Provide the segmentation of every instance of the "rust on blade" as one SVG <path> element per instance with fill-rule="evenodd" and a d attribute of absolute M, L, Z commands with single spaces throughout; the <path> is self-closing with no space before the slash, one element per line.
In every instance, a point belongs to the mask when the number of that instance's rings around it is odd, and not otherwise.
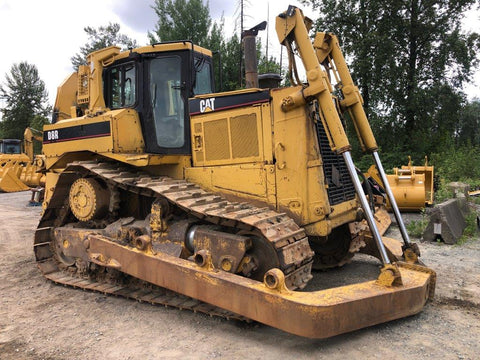
<path fill-rule="evenodd" d="M 260 322 L 300 336 L 315 338 L 325 338 L 418 313 L 423 307 L 428 299 L 433 278 L 431 273 L 407 266 L 399 266 L 403 285 L 395 286 L 384 286 L 372 281 L 313 292 L 281 291 L 270 289 L 263 283 L 215 269 L 211 270 L 188 261 L 162 254 L 155 255 L 146 253 L 109 241 L 101 236 L 90 235 L 90 250 L 115 259 L 122 265 L 122 271 L 135 277 L 141 278 L 154 284 L 222 308 Z M 137 264 L 144 264 L 140 268 Z"/>

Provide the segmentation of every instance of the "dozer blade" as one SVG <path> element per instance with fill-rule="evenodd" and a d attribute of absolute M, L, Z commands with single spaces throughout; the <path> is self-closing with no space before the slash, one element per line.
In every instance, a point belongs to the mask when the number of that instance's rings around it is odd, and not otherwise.
<path fill-rule="evenodd" d="M 233 312 L 251 319 L 294 334 L 311 338 L 325 338 L 396 319 L 419 313 L 433 292 L 435 281 L 434 272 L 426 267 L 397 262 L 402 280 L 402 285 L 388 286 L 382 285 L 376 280 L 318 291 L 308 292 L 291 291 L 286 288 L 282 272 L 275 268 L 266 273 L 264 283 L 215 269 L 208 259 L 200 264 L 159 253 L 155 255 L 113 242 L 100 235 L 89 235 L 87 245 L 90 258 L 100 265 L 114 268 L 135 277 Z"/>
<path fill-rule="evenodd" d="M 30 188 L 21 181 L 17 176 L 14 168 L 8 168 L 10 169 L 5 169 L 0 180 L 0 191 L 7 192 L 16 192 L 29 190 Z"/>
<path fill-rule="evenodd" d="M 383 236 L 390 226 L 392 222 L 390 217 L 385 207 L 381 206 L 382 207 L 377 207 L 374 216 L 374 218 L 380 234 Z"/>

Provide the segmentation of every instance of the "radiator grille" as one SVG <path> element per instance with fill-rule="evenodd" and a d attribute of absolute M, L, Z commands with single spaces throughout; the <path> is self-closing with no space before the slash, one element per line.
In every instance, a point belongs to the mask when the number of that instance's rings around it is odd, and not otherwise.
<path fill-rule="evenodd" d="M 232 154 L 233 158 L 242 158 L 255 156 L 259 156 L 259 149 L 257 127 L 257 119 L 256 114 L 249 114 L 233 117 L 230 119 L 230 123 L 232 146 Z"/>
<path fill-rule="evenodd" d="M 228 129 L 227 118 L 217 120 L 204 123 L 205 149 L 205 161 L 219 160 L 230 159 L 229 139 L 228 134 Z"/>
<path fill-rule="evenodd" d="M 354 186 L 351 179 L 346 165 L 342 155 L 337 154 L 332 151 L 323 125 L 321 121 L 316 121 L 316 130 L 322 158 L 325 178 L 325 182 L 328 186 L 327 191 L 330 205 L 334 205 L 354 199 L 356 194 Z"/>

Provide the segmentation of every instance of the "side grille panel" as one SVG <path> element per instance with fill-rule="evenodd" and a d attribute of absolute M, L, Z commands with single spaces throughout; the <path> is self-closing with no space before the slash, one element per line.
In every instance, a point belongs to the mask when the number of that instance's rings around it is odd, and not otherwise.
<path fill-rule="evenodd" d="M 232 146 L 232 155 L 234 159 L 250 157 L 259 155 L 259 148 L 257 128 L 257 117 L 255 113 L 243 115 L 230 118 L 230 122 Z"/>
<path fill-rule="evenodd" d="M 325 184 L 329 184 L 327 190 L 329 201 L 331 206 L 354 199 L 356 194 L 354 186 L 352 182 L 345 162 L 342 156 L 333 152 L 330 147 L 327 135 L 321 121 L 317 121 L 315 125 L 322 158 L 325 177 Z"/>
<path fill-rule="evenodd" d="M 207 161 L 218 160 L 230 159 L 230 151 L 227 118 L 217 120 L 204 123 L 205 145 L 205 158 Z"/>

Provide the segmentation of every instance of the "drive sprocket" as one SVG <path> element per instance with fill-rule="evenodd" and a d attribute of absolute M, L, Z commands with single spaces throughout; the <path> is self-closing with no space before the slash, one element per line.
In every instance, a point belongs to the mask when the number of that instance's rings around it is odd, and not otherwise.
<path fill-rule="evenodd" d="M 110 193 L 107 187 L 103 187 L 95 178 L 80 178 L 75 180 L 70 189 L 69 196 L 69 205 L 72 212 L 77 219 L 81 221 L 87 221 L 95 219 L 99 219 L 106 215 L 109 209 L 110 199 Z"/>

